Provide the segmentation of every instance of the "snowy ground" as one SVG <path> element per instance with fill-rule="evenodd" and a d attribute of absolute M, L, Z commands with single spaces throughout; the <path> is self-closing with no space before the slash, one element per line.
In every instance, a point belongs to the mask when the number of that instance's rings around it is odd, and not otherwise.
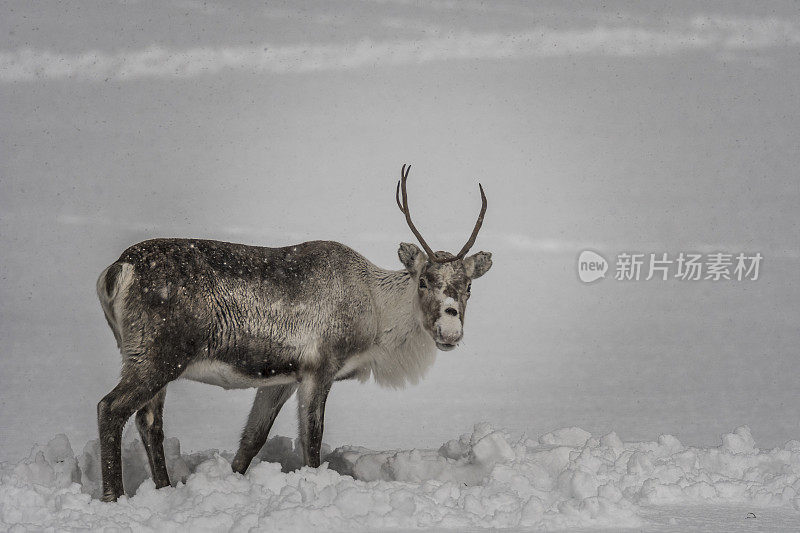
<path fill-rule="evenodd" d="M 800 530 L 800 442 L 792 441 L 770 450 L 758 449 L 747 426 L 723 436 L 720 446 L 705 448 L 686 447 L 673 436 L 663 435 L 653 442 L 622 442 L 613 432 L 598 438 L 579 428 L 566 428 L 531 439 L 524 436 L 515 438 L 482 422 L 470 433 L 445 443 L 437 450 L 374 451 L 354 446 L 324 449 L 327 464 L 319 469 L 300 468 L 296 444 L 287 437 L 272 437 L 244 477 L 230 470 L 231 453 L 212 450 L 182 455 L 177 438 L 166 439 L 165 446 L 173 487 L 156 491 L 149 477 L 144 449 L 138 440 L 129 440 L 124 449 L 125 485 L 130 495 L 111 505 L 99 501 L 98 441 L 91 441 L 76 455 L 65 435 L 58 435 L 45 445 L 34 447 L 29 458 L 17 463 L 0 463 L 0 530 L 109 528 L 142 531 L 246 531 L 254 528 L 284 531 L 331 530 L 428 529 L 478 530 L 488 528 L 533 529 L 636 528 L 651 531 L 751 531 Z"/>

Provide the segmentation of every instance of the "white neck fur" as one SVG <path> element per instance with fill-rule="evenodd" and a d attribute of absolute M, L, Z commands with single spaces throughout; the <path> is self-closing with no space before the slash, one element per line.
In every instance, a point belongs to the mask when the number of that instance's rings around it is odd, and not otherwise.
<path fill-rule="evenodd" d="M 368 351 L 366 364 L 378 384 L 388 387 L 401 388 L 408 383 L 417 384 L 435 360 L 436 348 L 432 336 L 423 328 L 415 281 L 407 271 L 387 271 L 376 267 L 371 271 L 373 295 L 378 315 L 378 327 L 375 345 Z"/>

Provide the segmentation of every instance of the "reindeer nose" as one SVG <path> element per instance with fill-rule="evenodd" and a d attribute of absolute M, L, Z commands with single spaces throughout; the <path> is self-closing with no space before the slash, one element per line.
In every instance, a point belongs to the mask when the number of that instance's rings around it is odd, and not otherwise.
<path fill-rule="evenodd" d="M 453 329 L 443 327 L 440 323 L 436 328 L 436 332 L 435 339 L 439 342 L 454 345 L 458 343 L 461 339 L 463 335 L 461 328 Z"/>
<path fill-rule="evenodd" d="M 449 307 L 445 309 L 445 313 L 452 316 L 458 316 L 458 310 L 452 307 Z"/>

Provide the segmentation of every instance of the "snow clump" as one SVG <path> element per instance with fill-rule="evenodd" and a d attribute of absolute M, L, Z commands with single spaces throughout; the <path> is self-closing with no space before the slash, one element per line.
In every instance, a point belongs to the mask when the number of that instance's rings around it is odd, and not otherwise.
<path fill-rule="evenodd" d="M 337 530 L 371 530 L 391 528 L 516 528 L 637 527 L 647 523 L 643 509 L 667 505 L 744 503 L 749 506 L 800 508 L 800 442 L 793 441 L 773 450 L 758 450 L 747 426 L 723 436 L 719 447 L 701 448 L 683 446 L 674 436 L 662 435 L 654 442 L 622 442 L 614 432 L 598 438 L 579 428 L 560 429 L 537 439 L 515 438 L 482 422 L 470 433 L 445 443 L 437 450 L 375 451 L 353 445 L 323 451 L 326 463 L 319 469 L 302 467 L 297 443 L 285 437 L 272 437 L 244 476 L 231 472 L 232 453 L 213 450 L 182 455 L 178 439 L 168 438 L 164 445 L 172 487 L 156 490 L 151 480 L 144 448 L 138 440 L 126 444 L 123 450 L 124 480 L 129 495 L 114 503 L 100 503 L 101 484 L 98 441 L 90 441 L 77 456 L 65 435 L 57 435 L 45 446 L 35 446 L 28 458 L 15 464 L 0 462 L 0 530 L 63 530 L 108 528 L 156 531 L 248 531 L 254 528 L 280 531 Z"/>

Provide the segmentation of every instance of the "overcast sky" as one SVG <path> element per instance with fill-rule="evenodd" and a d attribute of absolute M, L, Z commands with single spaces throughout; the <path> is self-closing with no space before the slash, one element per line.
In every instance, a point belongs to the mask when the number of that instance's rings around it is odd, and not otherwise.
<path fill-rule="evenodd" d="M 539 322 L 553 358 L 564 330 L 575 330 L 576 309 L 615 301 L 588 329 L 618 327 L 621 313 L 641 322 L 614 331 L 643 348 L 663 316 L 641 314 L 658 290 L 674 324 L 714 331 L 713 342 L 730 342 L 722 352 L 749 343 L 763 348 L 772 362 L 759 383 L 771 383 L 769 372 L 797 371 L 786 348 L 797 340 L 797 316 L 800 198 L 800 16 L 797 3 L 708 2 L 621 3 L 432 1 L 205 2 L 186 1 L 4 2 L 0 19 L 0 226 L 3 366 L 3 415 L 7 441 L 20 446 L 18 410 L 28 390 L 50 388 L 35 372 L 65 365 L 84 390 L 73 403 L 91 421 L 94 402 L 112 386 L 119 364 L 94 295 L 94 279 L 126 246 L 155 235 L 204 237 L 266 245 L 282 245 L 312 239 L 336 239 L 351 245 L 381 266 L 397 268 L 397 243 L 413 239 L 394 203 L 394 185 L 403 163 L 412 163 L 408 194 L 417 224 L 435 249 L 458 250 L 468 235 L 480 205 L 477 181 L 485 186 L 490 207 L 476 248 L 495 252 L 495 277 L 484 282 L 484 303 L 505 320 L 471 309 L 467 335 L 475 375 L 482 352 L 541 353 L 523 333 Z M 573 260 L 586 247 L 612 255 L 623 250 L 761 252 L 773 268 L 760 285 L 691 288 L 666 285 L 626 291 L 608 279 L 594 292 L 576 282 Z M 763 326 L 746 334 L 746 322 L 726 321 L 718 309 L 750 301 Z M 664 339 L 681 339 L 681 351 L 700 333 L 672 332 L 662 324 Z M 730 375 L 755 363 L 749 346 Z M 597 351 L 597 341 L 576 335 L 575 346 Z M 542 358 L 553 380 L 563 379 L 559 366 Z M 688 314 L 679 302 L 697 304 Z"/>
<path fill-rule="evenodd" d="M 203 222 L 221 232 L 275 228 L 299 233 L 325 231 L 350 235 L 365 225 L 380 234 L 404 232 L 401 218 L 380 216 L 391 204 L 391 185 L 402 162 L 414 163 L 412 193 L 418 215 L 430 234 L 467 231 L 471 220 L 460 215 L 477 204 L 475 181 L 481 178 L 494 201 L 508 204 L 493 213 L 488 228 L 523 246 L 537 240 L 668 244 L 757 244 L 797 256 L 797 243 L 788 243 L 797 204 L 798 73 L 800 34 L 796 5 L 770 4 L 770 10 L 748 8 L 749 3 L 624 5 L 595 11 L 594 4 L 370 1 L 262 3 L 110 2 L 9 3 L 0 25 L 4 41 L 0 61 L 4 113 L 3 216 L 30 215 L 32 206 L 68 224 L 118 223 L 130 227 L 183 223 L 189 228 Z M 363 218 L 338 224 L 327 215 L 307 220 L 319 205 L 363 207 Z M 455 235 L 441 246 L 458 247 Z"/>

